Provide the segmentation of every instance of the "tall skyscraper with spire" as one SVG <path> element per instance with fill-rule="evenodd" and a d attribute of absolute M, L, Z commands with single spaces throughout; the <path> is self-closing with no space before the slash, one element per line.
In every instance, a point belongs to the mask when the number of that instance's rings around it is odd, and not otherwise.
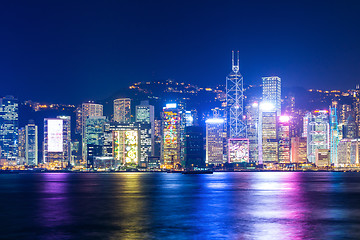
<path fill-rule="evenodd" d="M 226 78 L 226 93 L 227 113 L 227 117 L 228 137 L 233 138 L 247 138 L 247 131 L 244 114 L 244 108 L 243 103 L 244 99 L 243 78 L 239 71 L 239 52 L 237 52 L 237 58 L 235 63 L 234 55 L 234 51 L 232 51 L 232 70 Z"/>

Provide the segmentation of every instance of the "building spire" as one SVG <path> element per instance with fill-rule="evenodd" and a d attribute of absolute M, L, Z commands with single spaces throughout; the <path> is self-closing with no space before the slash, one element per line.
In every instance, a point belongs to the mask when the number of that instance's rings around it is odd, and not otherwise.
<path fill-rule="evenodd" d="M 234 62 L 235 62 L 234 59 L 235 59 L 234 55 L 234 51 L 232 51 L 232 71 L 236 73 L 240 72 L 239 71 L 239 51 L 237 51 L 237 57 L 236 66 Z"/>

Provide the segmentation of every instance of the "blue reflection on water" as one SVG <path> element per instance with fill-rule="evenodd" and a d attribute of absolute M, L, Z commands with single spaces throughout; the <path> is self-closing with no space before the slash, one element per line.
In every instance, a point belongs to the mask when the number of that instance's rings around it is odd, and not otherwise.
<path fill-rule="evenodd" d="M 289 172 L 244 172 L 242 173 L 215 173 L 211 175 L 189 175 L 158 173 L 81 174 L 38 174 L 0 175 L 0 213 L 4 229 L 2 237 L 8 239 L 176 239 L 350 239 L 360 239 L 360 174 L 352 173 L 311 173 Z"/>

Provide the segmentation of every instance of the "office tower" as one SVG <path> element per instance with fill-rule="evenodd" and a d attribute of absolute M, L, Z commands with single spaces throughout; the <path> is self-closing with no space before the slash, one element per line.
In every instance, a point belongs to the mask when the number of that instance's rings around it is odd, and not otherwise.
<path fill-rule="evenodd" d="M 295 137 L 291 138 L 291 162 L 294 163 L 306 163 L 307 161 L 307 138 L 305 137 Z"/>
<path fill-rule="evenodd" d="M 150 136 L 151 140 L 151 155 L 152 157 L 155 153 L 154 144 L 155 146 L 155 134 L 154 136 L 155 129 L 154 108 L 154 106 L 150 105 L 149 106 L 149 101 L 141 101 L 140 105 L 136 106 L 136 122 L 140 123 L 143 125 L 143 129 L 145 129 L 141 131 L 145 131 L 147 132 L 142 134 L 147 134 Z M 145 161 L 144 159 L 141 160 Z M 144 158 L 144 156 L 141 157 Z"/>
<path fill-rule="evenodd" d="M 38 165 L 38 129 L 37 125 L 34 124 L 34 122 L 30 122 L 29 124 L 25 126 L 26 144 L 25 151 L 25 155 L 26 165 L 30 166 L 34 166 Z"/>
<path fill-rule="evenodd" d="M 70 120 L 71 120 L 69 116 L 59 116 L 56 118 L 44 118 L 44 130 L 43 153 L 43 161 L 47 166 L 48 168 L 55 169 L 59 169 L 64 168 L 69 165 L 71 158 L 71 129 Z"/>
<path fill-rule="evenodd" d="M 359 166 L 360 162 L 360 140 L 359 138 L 357 139 L 353 139 L 351 140 L 350 157 L 350 164 L 354 166 L 354 165 Z"/>
<path fill-rule="evenodd" d="M 193 126 L 194 119 L 192 115 L 192 112 L 190 111 L 185 111 L 185 117 L 184 115 L 185 121 L 185 125 L 186 127 Z"/>
<path fill-rule="evenodd" d="M 342 104 L 341 107 L 339 114 L 339 123 L 345 123 L 349 117 L 350 115 L 351 117 L 352 113 L 351 105 L 346 104 Z"/>
<path fill-rule="evenodd" d="M 14 165 L 18 163 L 16 161 L 18 156 L 18 100 L 11 96 L 7 96 L 0 99 L 0 146 L 1 152 L 0 159 L 6 160 L 9 163 L 7 164 Z"/>
<path fill-rule="evenodd" d="M 19 128 L 18 131 L 18 156 L 19 162 L 21 165 L 25 163 L 25 157 L 26 141 L 26 137 L 25 128 Z"/>
<path fill-rule="evenodd" d="M 249 160 L 250 162 L 254 162 L 258 161 L 258 134 L 259 128 L 259 106 L 258 102 L 254 102 L 250 105 L 246 106 L 246 108 L 247 130 L 249 142 Z"/>
<path fill-rule="evenodd" d="M 351 152 L 351 139 L 341 139 L 343 140 L 339 141 L 337 149 L 337 155 L 338 153 L 337 159 L 338 161 L 337 166 L 343 167 L 348 166 L 350 166 L 351 160 L 350 154 Z"/>
<path fill-rule="evenodd" d="M 161 119 L 157 119 L 155 120 L 154 121 L 154 142 L 153 151 L 153 155 L 158 157 L 160 158 L 161 145 L 162 141 L 162 121 Z"/>
<path fill-rule="evenodd" d="M 161 154 L 161 160 L 163 167 L 169 169 L 174 168 L 178 168 L 185 163 L 181 163 L 181 144 L 182 146 L 181 131 L 182 128 L 181 123 L 181 113 L 176 103 L 165 104 L 167 106 L 163 108 L 162 117 L 162 131 Z"/>
<path fill-rule="evenodd" d="M 243 103 L 244 99 L 243 78 L 239 71 L 239 52 L 237 52 L 237 60 L 235 65 L 234 60 L 234 52 L 232 52 L 232 70 L 226 79 L 226 95 L 227 117 L 227 130 L 229 138 L 246 138 L 247 134 L 246 123 L 244 117 L 244 110 Z"/>
<path fill-rule="evenodd" d="M 206 120 L 206 163 L 209 164 L 219 165 L 224 163 L 224 129 L 224 119 L 214 118 Z"/>
<path fill-rule="evenodd" d="M 274 105 L 277 116 L 281 116 L 281 78 L 280 78 L 276 76 L 271 76 L 273 77 L 264 77 L 262 78 L 263 82 L 263 90 L 262 94 L 263 98 L 262 101 L 270 103 Z"/>
<path fill-rule="evenodd" d="M 328 149 L 316 149 L 315 152 L 315 165 L 319 167 L 327 167 L 331 165 L 330 156 L 330 150 Z"/>
<path fill-rule="evenodd" d="M 356 124 L 354 118 L 350 115 L 347 119 L 343 126 L 343 137 L 349 139 L 353 139 L 357 137 L 356 132 L 357 134 Z"/>
<path fill-rule="evenodd" d="M 131 99 L 129 98 L 120 98 L 114 100 L 114 122 L 123 123 L 130 123 L 131 121 Z"/>
<path fill-rule="evenodd" d="M 75 134 L 82 134 L 82 105 L 80 105 L 76 108 L 75 113 L 76 119 Z"/>
<path fill-rule="evenodd" d="M 355 121 L 357 128 L 356 135 L 359 136 L 360 136 L 360 100 L 357 96 L 356 101 L 355 103 L 354 101 L 354 109 Z"/>
<path fill-rule="evenodd" d="M 336 164 L 337 164 L 337 155 L 338 157 L 337 149 L 339 141 L 343 138 L 343 123 L 339 124 L 338 125 L 337 112 L 337 102 L 333 101 L 331 106 L 330 109 L 330 119 L 329 117 L 330 123 L 330 155 L 331 163 Z"/>
<path fill-rule="evenodd" d="M 81 120 L 81 124 L 82 148 L 82 158 L 85 162 L 87 153 L 86 152 L 86 142 L 84 138 L 85 132 L 85 126 L 87 118 L 91 116 L 94 117 L 99 117 L 103 116 L 103 105 L 99 104 L 96 104 L 92 102 L 82 103 L 82 108 L 81 113 L 82 111 Z"/>
<path fill-rule="evenodd" d="M 259 163 L 273 163 L 278 162 L 278 150 L 277 127 L 277 115 L 276 110 L 273 104 L 268 102 L 263 102 L 260 104 L 259 131 L 258 135 L 259 139 Z"/>
<path fill-rule="evenodd" d="M 95 116 L 95 117 L 99 116 L 103 116 L 103 105 L 99 104 L 96 104 L 92 102 L 82 103 L 82 111 L 81 109 L 82 114 L 81 119 L 81 123 L 82 135 L 84 135 L 86 119 L 90 116 Z"/>
<path fill-rule="evenodd" d="M 313 112 L 308 113 L 306 116 L 308 122 L 307 129 L 307 153 L 309 162 L 315 163 L 315 149 L 330 149 L 330 138 L 329 119 L 329 115 L 327 110 L 316 110 Z"/>
<path fill-rule="evenodd" d="M 94 157 L 99 157 L 103 155 L 103 151 L 102 151 L 104 144 L 105 125 L 107 122 L 107 120 L 105 116 L 90 116 L 86 119 L 85 130 L 84 139 L 85 143 L 84 147 L 86 148 L 86 157 L 87 165 L 92 168 L 93 164 Z"/>
<path fill-rule="evenodd" d="M 198 126 L 188 126 L 185 130 L 186 133 L 185 138 L 185 166 L 187 169 L 191 169 L 195 167 L 205 167 L 204 152 L 203 135 L 202 128 Z"/>
<path fill-rule="evenodd" d="M 150 101 L 141 101 L 140 105 L 137 105 L 136 108 L 136 122 L 148 123 L 153 125 L 154 121 L 154 106 L 150 105 L 149 102 Z M 129 100 L 129 109 L 130 107 L 130 98 Z"/>
<path fill-rule="evenodd" d="M 280 163 L 290 163 L 290 117 L 288 116 L 280 116 L 278 119 L 278 132 L 279 160 Z"/>

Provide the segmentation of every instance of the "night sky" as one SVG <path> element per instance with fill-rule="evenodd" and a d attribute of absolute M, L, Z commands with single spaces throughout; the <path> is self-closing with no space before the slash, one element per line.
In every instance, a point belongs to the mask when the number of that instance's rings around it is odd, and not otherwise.
<path fill-rule="evenodd" d="M 1 81 L 0 96 L 11 94 L 22 100 L 28 99 L 45 102 L 79 103 L 86 100 L 106 98 L 118 90 L 134 82 L 172 78 L 180 82 L 196 83 L 200 86 L 212 86 L 225 82 L 225 78 L 231 68 L 231 50 L 240 50 L 240 70 L 244 77 L 245 84 L 259 84 L 262 76 L 277 75 L 281 77 L 285 87 L 301 86 L 306 88 L 343 89 L 353 88 L 360 80 L 360 2 L 355 1 L 180 1 L 46 1 L 3 1 L 0 5 L 0 77 Z"/>

